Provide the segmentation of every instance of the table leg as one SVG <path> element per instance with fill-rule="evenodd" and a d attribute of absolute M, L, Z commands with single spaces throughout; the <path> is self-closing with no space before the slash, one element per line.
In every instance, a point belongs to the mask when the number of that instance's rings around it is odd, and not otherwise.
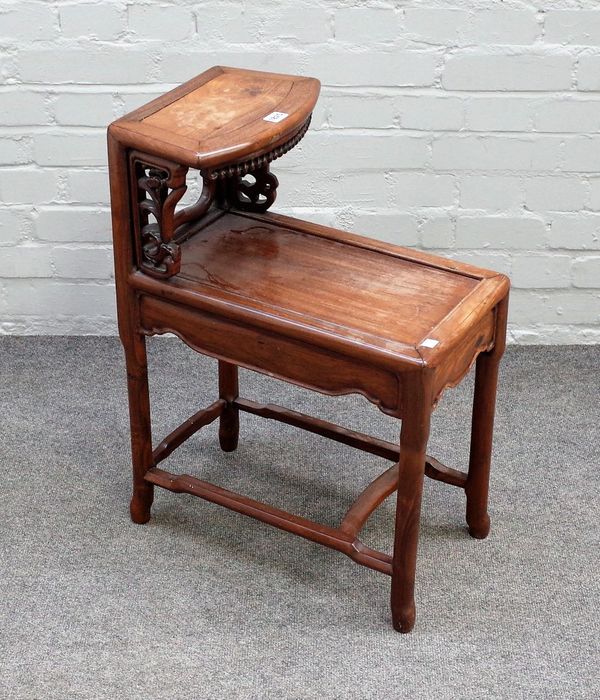
<path fill-rule="evenodd" d="M 391 603 L 393 626 L 397 631 L 405 633 L 411 631 L 414 625 L 416 612 L 415 607 L 414 590 L 421 504 L 425 466 L 426 450 L 429 433 L 431 407 L 430 392 L 422 385 L 416 392 L 405 391 L 405 395 L 410 402 L 410 409 L 402 420 L 400 443 L 399 472 L 392 571 Z"/>
<path fill-rule="evenodd" d="M 220 417 L 219 434 L 219 441 L 222 450 L 226 452 L 234 451 L 237 447 L 239 434 L 239 411 L 237 407 L 232 405 L 233 401 L 238 398 L 239 393 L 238 374 L 238 367 L 234 364 L 218 361 L 219 383 L 219 397 L 228 403 Z"/>
<path fill-rule="evenodd" d="M 131 518 L 135 523 L 142 524 L 148 522 L 154 494 L 154 486 L 143 479 L 147 470 L 153 466 L 152 459 L 152 444 L 146 346 L 145 336 L 135 333 L 124 343 L 127 369 L 133 472 L 133 494 L 130 505 Z"/>
<path fill-rule="evenodd" d="M 470 535 L 475 538 L 480 539 L 487 537 L 490 529 L 490 518 L 488 512 L 488 497 L 497 384 L 499 363 L 505 348 L 505 335 L 507 304 L 507 298 L 499 304 L 497 311 L 496 336 L 495 344 L 491 351 L 479 355 L 476 365 L 475 388 L 474 392 L 469 467 L 465 489 L 467 502 L 466 509 L 466 518 Z"/>

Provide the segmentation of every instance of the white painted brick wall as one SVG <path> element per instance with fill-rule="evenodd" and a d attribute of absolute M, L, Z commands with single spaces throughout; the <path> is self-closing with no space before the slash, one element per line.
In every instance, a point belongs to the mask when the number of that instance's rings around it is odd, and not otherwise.
<path fill-rule="evenodd" d="M 600 343 L 600 4 L 595 0 L 260 0 L 160 0 L 84 0 L 3 0 L 0 9 L 0 333 L 114 333 L 115 329 L 105 131 L 107 123 L 212 65 L 220 64 L 315 75 L 324 85 L 311 130 L 300 146 L 273 166 L 282 181 L 277 207 L 288 213 L 510 273 L 513 283 L 509 339 L 522 343 Z"/>

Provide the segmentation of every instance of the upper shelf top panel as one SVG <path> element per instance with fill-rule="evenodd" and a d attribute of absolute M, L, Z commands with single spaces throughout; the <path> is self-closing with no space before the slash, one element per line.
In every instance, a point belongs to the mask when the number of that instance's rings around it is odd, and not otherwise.
<path fill-rule="evenodd" d="M 216 170 L 266 154 L 285 144 L 304 129 L 318 97 L 320 85 L 317 79 L 217 66 L 112 123 L 109 132 L 127 147 L 137 149 L 206 171 Z"/>

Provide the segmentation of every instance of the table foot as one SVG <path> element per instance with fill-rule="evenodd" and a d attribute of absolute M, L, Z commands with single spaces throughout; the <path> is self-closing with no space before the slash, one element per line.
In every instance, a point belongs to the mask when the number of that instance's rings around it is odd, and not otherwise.
<path fill-rule="evenodd" d="M 400 609 L 395 609 L 392 602 L 392 620 L 394 629 L 398 632 L 403 633 L 407 633 L 411 632 L 415 624 L 416 616 L 416 607 L 413 600 L 413 603 Z"/>
<path fill-rule="evenodd" d="M 239 420 L 237 414 L 230 416 L 226 416 L 227 408 L 221 417 L 221 420 L 219 428 L 219 442 L 221 449 L 225 452 L 231 452 L 235 451 L 238 445 L 239 437 Z"/>
<path fill-rule="evenodd" d="M 483 516 L 476 520 L 474 519 L 470 521 L 467 515 L 468 529 L 470 536 L 476 539 L 484 539 L 488 536 L 490 529 L 490 518 L 487 513 Z"/>
<path fill-rule="evenodd" d="M 151 509 L 154 493 L 153 486 L 147 484 L 147 487 L 141 491 L 135 491 L 130 503 L 130 512 L 131 520 L 137 524 L 145 524 L 151 519 Z"/>

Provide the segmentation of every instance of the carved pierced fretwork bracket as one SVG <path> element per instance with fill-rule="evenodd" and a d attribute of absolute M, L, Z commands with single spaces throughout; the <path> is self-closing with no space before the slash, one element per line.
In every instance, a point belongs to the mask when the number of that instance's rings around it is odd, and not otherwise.
<path fill-rule="evenodd" d="M 139 265 L 147 273 L 156 277 L 170 277 L 179 271 L 181 254 L 179 246 L 172 241 L 174 230 L 174 212 L 175 206 L 185 192 L 185 169 L 167 170 L 138 162 L 137 182 L 140 195 L 138 202 L 140 252 Z"/>
<path fill-rule="evenodd" d="M 156 278 L 167 278 L 179 273 L 182 252 L 174 237 L 184 224 L 202 217 L 211 205 L 215 192 L 215 183 L 205 179 L 202 193 L 196 203 L 179 211 L 175 211 L 176 206 L 183 196 L 187 188 L 186 181 L 187 167 L 158 158 L 154 158 L 134 152 L 130 158 L 131 184 L 133 219 L 138 268 Z"/>
<path fill-rule="evenodd" d="M 270 166 L 266 165 L 243 176 L 237 175 L 218 182 L 218 198 L 221 204 L 243 211 L 258 212 L 264 212 L 272 205 L 276 198 L 276 191 L 278 184 L 277 177 L 268 170 Z"/>
<path fill-rule="evenodd" d="M 299 142 L 306 132 L 310 123 L 310 116 L 287 141 L 258 156 L 214 170 L 201 171 L 203 187 L 200 197 L 195 204 L 176 211 L 176 206 L 186 192 L 187 167 L 162 158 L 135 151 L 130 152 L 130 186 L 136 260 L 138 268 L 147 274 L 157 278 L 169 278 L 179 272 L 181 263 L 180 242 L 193 232 L 195 223 L 205 215 L 216 197 L 219 206 L 250 212 L 265 212 L 275 202 L 278 179 L 270 172 L 269 163 L 287 152 Z"/>

